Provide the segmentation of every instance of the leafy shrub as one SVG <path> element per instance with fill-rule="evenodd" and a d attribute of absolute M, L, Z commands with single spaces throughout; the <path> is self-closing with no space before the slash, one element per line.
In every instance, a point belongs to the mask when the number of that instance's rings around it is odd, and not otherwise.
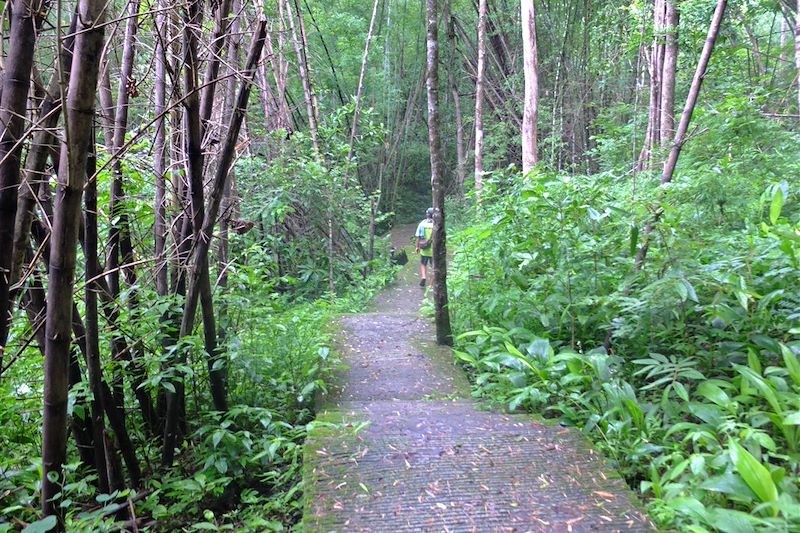
<path fill-rule="evenodd" d="M 451 306 L 458 337 L 455 353 L 474 379 L 476 394 L 580 428 L 608 455 L 631 485 L 646 498 L 652 516 L 663 526 L 698 531 L 796 530 L 800 525 L 800 496 L 797 485 L 800 408 L 800 335 L 797 292 L 800 240 L 792 197 L 786 184 L 775 183 L 763 194 L 743 194 L 752 206 L 739 216 L 747 223 L 741 231 L 721 233 L 713 220 L 694 217 L 694 205 L 666 208 L 642 272 L 633 267 L 641 229 L 649 217 L 647 193 L 633 201 L 629 187 L 609 174 L 587 177 L 563 177 L 542 173 L 526 179 L 502 174 L 492 181 L 468 228 L 456 234 Z"/>

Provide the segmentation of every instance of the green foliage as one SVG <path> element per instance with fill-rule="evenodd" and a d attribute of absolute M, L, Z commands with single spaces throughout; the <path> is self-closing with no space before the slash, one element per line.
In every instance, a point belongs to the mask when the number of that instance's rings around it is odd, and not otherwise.
<path fill-rule="evenodd" d="M 629 483 L 646 498 L 651 515 L 664 527 L 700 531 L 745 531 L 792 530 L 800 527 L 800 495 L 797 484 L 800 414 L 800 347 L 797 284 L 800 280 L 797 257 L 799 243 L 795 193 L 775 175 L 762 180 L 764 194 L 741 188 L 735 224 L 745 229 L 720 231 L 713 216 L 696 217 L 701 200 L 675 201 L 686 189 L 668 190 L 665 210 L 642 272 L 634 269 L 634 257 L 640 245 L 640 230 L 648 219 L 648 191 L 639 191 L 640 199 L 632 202 L 630 185 L 607 174 L 584 177 L 564 177 L 541 173 L 525 180 L 513 175 L 498 175 L 489 182 L 482 204 L 471 216 L 469 226 L 452 237 L 456 247 L 451 276 L 451 308 L 458 337 L 455 354 L 473 377 L 476 394 L 503 402 L 512 410 L 525 410 L 580 428 L 615 463 Z"/>

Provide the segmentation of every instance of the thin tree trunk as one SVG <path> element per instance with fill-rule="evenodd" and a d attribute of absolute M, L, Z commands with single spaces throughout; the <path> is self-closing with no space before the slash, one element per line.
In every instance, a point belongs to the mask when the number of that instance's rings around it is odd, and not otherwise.
<path fill-rule="evenodd" d="M 655 0 L 653 14 L 653 41 L 649 61 L 650 83 L 650 94 L 648 112 L 648 124 L 647 133 L 639 165 L 641 169 L 651 168 L 653 155 L 660 145 L 661 139 L 661 94 L 664 52 L 663 33 L 665 0 Z"/>
<path fill-rule="evenodd" d="M 456 135 L 456 181 L 455 188 L 458 195 L 463 197 L 464 191 L 466 164 L 466 153 L 463 120 L 461 105 L 461 98 L 457 81 L 454 71 L 458 64 L 456 60 L 458 54 L 455 36 L 454 17 L 450 11 L 450 0 L 447 0 L 445 12 L 447 19 L 448 57 L 448 84 L 453 100 L 453 105 Z"/>
<path fill-rule="evenodd" d="M 427 75 L 426 79 L 428 108 L 428 124 L 431 172 L 432 197 L 434 210 L 433 256 L 434 277 L 433 283 L 437 343 L 451 346 L 453 341 L 449 313 L 447 287 L 447 271 L 445 217 L 445 196 L 442 181 L 442 162 L 439 117 L 438 70 L 439 53 L 437 0 L 426 0 L 427 32 Z"/>
<path fill-rule="evenodd" d="M 2 368 L 3 356 L 11 321 L 11 303 L 10 292 L 15 222 L 20 174 L 22 146 L 21 142 L 27 110 L 27 103 L 37 34 L 50 3 L 32 0 L 14 0 L 11 14 L 9 44 L 9 51 L 5 66 L 2 93 L 0 97 L 0 368 Z"/>
<path fill-rule="evenodd" d="M 52 132 L 58 123 L 61 114 L 60 89 L 61 80 L 58 71 L 52 77 L 39 109 L 39 128 L 34 134 L 26 157 L 24 175 L 18 198 L 14 230 L 14 237 L 11 279 L 12 284 L 22 281 L 21 276 L 22 268 L 29 245 L 29 240 L 36 202 L 37 194 L 40 190 L 40 184 L 47 182 L 45 171 L 47 161 L 56 140 Z M 73 17 L 68 36 L 64 40 L 61 52 L 61 63 L 67 77 L 71 66 L 75 27 L 78 17 Z"/>
<path fill-rule="evenodd" d="M 307 0 L 303 0 L 305 8 L 311 19 L 312 24 L 315 28 L 329 64 L 332 74 L 335 87 L 340 104 L 345 106 L 346 102 L 342 90 L 337 71 L 329 49 L 325 40 L 323 34 L 313 14 L 313 12 Z"/>
<path fill-rule="evenodd" d="M 181 338 L 190 334 L 194 324 L 194 315 L 196 311 L 202 280 L 202 270 L 207 267 L 209 247 L 228 177 L 230 167 L 233 162 L 238 137 L 246 110 L 253 79 L 266 36 L 266 21 L 261 19 L 254 36 L 243 75 L 243 81 L 236 100 L 236 106 L 233 111 L 224 144 L 220 150 L 219 161 L 211 187 L 211 192 L 199 239 L 195 243 L 191 263 L 186 301 L 180 333 Z M 221 373 L 212 371 L 211 375 L 212 383 L 222 377 Z"/>
<path fill-rule="evenodd" d="M 115 297 L 119 294 L 120 288 L 119 278 L 120 262 L 120 239 L 125 238 L 122 233 L 127 233 L 129 238 L 129 229 L 123 204 L 124 192 L 122 180 L 122 164 L 120 155 L 124 142 L 127 129 L 128 109 L 130 98 L 130 87 L 136 50 L 136 43 L 137 23 L 139 8 L 139 0 L 128 0 L 127 20 L 120 73 L 114 122 L 112 152 L 114 159 L 112 165 L 112 183 L 109 208 L 112 218 L 112 223 L 109 231 L 108 274 L 110 287 Z"/>
<path fill-rule="evenodd" d="M 478 39 L 478 50 L 475 103 L 475 150 L 474 157 L 475 161 L 474 176 L 475 183 L 474 185 L 478 201 L 480 201 L 480 197 L 483 186 L 483 156 L 484 138 L 483 115 L 484 88 L 486 73 L 486 32 L 487 0 L 479 0 Z"/>
<path fill-rule="evenodd" d="M 727 0 L 718 0 L 709 28 L 705 42 L 689 91 L 678 128 L 668 157 L 664 165 L 661 181 L 662 186 L 671 182 L 677 161 L 686 138 L 687 132 L 711 55 L 713 51 L 727 4 Z M 636 272 L 640 271 L 648 254 L 650 236 L 662 214 L 664 210 L 659 208 L 651 221 L 646 226 L 643 232 L 643 243 L 637 252 L 634 263 L 634 268 Z"/>
<path fill-rule="evenodd" d="M 293 0 L 297 14 L 297 21 L 300 38 L 301 47 L 310 90 L 311 100 L 316 125 L 318 126 L 320 122 L 318 99 L 313 81 L 311 63 L 308 55 L 309 47 L 302 12 L 299 6 L 298 0 Z"/>
<path fill-rule="evenodd" d="M 185 14 L 183 29 L 184 87 L 184 130 L 191 210 L 191 214 L 184 218 L 181 234 L 180 255 L 189 254 L 191 239 L 190 235 L 194 234 L 194 244 L 198 243 L 204 212 L 203 173 L 202 128 L 200 120 L 200 102 L 197 90 L 198 84 L 198 71 L 197 42 L 202 23 L 202 0 L 191 0 Z M 172 389 L 166 392 L 166 413 L 162 457 L 163 466 L 172 466 L 177 438 L 178 425 L 185 394 L 184 377 L 179 376 L 171 381 Z M 185 283 L 185 277 L 181 273 L 177 287 L 182 287 Z M 182 362 L 183 356 L 176 353 L 177 363 Z M 188 312 L 185 304 L 184 313 Z"/>
<path fill-rule="evenodd" d="M 114 137 L 114 119 L 115 109 L 109 71 L 110 65 L 109 58 L 106 54 L 103 59 L 104 63 L 100 80 L 100 85 L 98 93 L 100 104 L 100 115 L 103 131 L 104 144 L 108 153 L 113 153 Z"/>
<path fill-rule="evenodd" d="M 795 65 L 797 73 L 797 91 L 798 114 L 800 114 L 800 0 L 797 0 L 796 4 L 795 17 L 794 39 L 795 47 Z"/>
<path fill-rule="evenodd" d="M 378 5 L 380 0 L 374 0 L 373 7 L 364 49 L 355 100 L 355 104 L 351 129 L 348 154 L 348 161 L 352 160 L 357 129 L 364 81 L 368 58 L 369 50 L 375 23 Z"/>
<path fill-rule="evenodd" d="M 155 30 L 156 34 L 155 51 L 155 91 L 154 114 L 156 118 L 154 138 L 155 209 L 154 233 L 155 253 L 156 262 L 155 267 L 156 291 L 159 296 L 164 297 L 168 295 L 168 273 L 166 253 L 167 234 L 166 163 L 166 73 L 167 61 L 165 45 L 168 37 L 167 33 L 166 2 L 161 0 L 158 5 L 160 10 L 156 16 Z"/>
<path fill-rule="evenodd" d="M 538 142 L 537 122 L 538 118 L 538 58 L 534 0 L 521 0 L 523 51 L 524 63 L 525 92 L 522 131 L 522 166 L 523 174 L 527 174 L 531 171 L 538 160 L 537 150 Z"/>
<path fill-rule="evenodd" d="M 666 0 L 666 13 L 665 20 L 666 42 L 662 74 L 660 113 L 660 144 L 662 152 L 667 150 L 674 137 L 675 119 L 674 111 L 675 101 L 676 68 L 677 66 L 678 50 L 679 13 L 675 0 Z"/>
<path fill-rule="evenodd" d="M 98 231 L 97 220 L 98 216 L 97 183 L 94 175 L 96 164 L 96 156 L 93 149 L 87 166 L 87 182 L 84 195 L 85 209 L 84 241 L 85 257 L 85 304 L 86 336 L 85 343 L 87 371 L 92 398 L 91 410 L 93 443 L 95 454 L 95 465 L 98 476 L 98 483 L 101 493 L 109 493 L 109 477 L 106 459 L 107 454 L 104 435 L 105 431 L 104 417 L 105 409 L 102 391 L 102 370 L 100 357 L 98 308 L 97 297 L 99 286 L 96 280 L 101 274 L 97 267 Z"/>
<path fill-rule="evenodd" d="M 103 41 L 103 17 L 106 5 L 105 0 L 80 0 L 78 6 L 79 19 L 65 111 L 65 121 L 67 125 L 67 141 L 61 148 L 57 201 L 51 238 L 51 245 L 46 334 L 47 341 L 44 374 L 44 409 L 42 437 L 42 475 L 41 502 L 44 515 L 58 514 L 60 502 L 53 498 L 60 492 L 63 478 L 62 467 L 66 458 L 66 437 L 69 351 L 73 304 L 72 299 L 74 284 L 81 198 L 85 179 L 89 146 L 92 141 L 92 124 L 100 58 Z"/>
<path fill-rule="evenodd" d="M 209 62 L 205 72 L 200 103 L 200 113 L 201 123 L 204 133 L 207 129 L 207 124 L 211 116 L 219 71 L 226 37 L 230 38 L 228 30 L 232 19 L 230 12 L 232 3 L 231 0 L 221 0 L 217 9 L 215 28 L 213 36 L 211 37 Z"/>
<path fill-rule="evenodd" d="M 304 60 L 304 56 L 297 33 L 291 6 L 290 0 L 285 0 L 286 14 L 291 32 L 292 42 L 293 42 L 298 63 L 298 72 L 302 84 L 306 106 L 307 116 L 312 143 L 315 154 L 319 155 L 319 149 L 316 116 L 314 111 L 313 100 L 311 91 L 310 76 Z"/>
<path fill-rule="evenodd" d="M 688 129 L 697 101 L 710 58 L 712 54 L 727 4 L 727 0 L 718 0 L 716 8 L 710 25 L 706 39 L 690 88 L 668 159 L 665 163 L 661 179 L 662 184 L 669 183 L 672 179 L 676 164 L 687 135 Z"/>

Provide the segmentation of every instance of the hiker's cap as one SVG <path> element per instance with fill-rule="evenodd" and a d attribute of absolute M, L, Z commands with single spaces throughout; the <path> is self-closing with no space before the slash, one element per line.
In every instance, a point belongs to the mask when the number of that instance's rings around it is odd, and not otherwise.
<path fill-rule="evenodd" d="M 432 207 L 427 209 L 426 214 L 428 217 L 432 217 L 434 213 L 434 209 Z"/>

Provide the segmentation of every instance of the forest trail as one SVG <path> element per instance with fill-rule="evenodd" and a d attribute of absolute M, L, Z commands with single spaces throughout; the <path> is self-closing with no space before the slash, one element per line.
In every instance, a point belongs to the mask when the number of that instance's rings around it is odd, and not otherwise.
<path fill-rule="evenodd" d="M 646 531 L 652 528 L 630 489 L 576 430 L 539 423 L 528 416 L 501 414 L 471 399 L 466 375 L 454 363 L 450 352 L 435 345 L 433 325 L 418 314 L 424 295 L 417 283 L 418 258 L 410 253 L 408 263 L 394 284 L 377 296 L 369 312 L 343 317 L 337 348 L 347 368 L 338 374 L 305 444 L 305 530 L 349 532 L 412 531 Z M 398 249 L 408 245 L 415 226 L 402 226 L 393 231 L 392 240 Z"/>

